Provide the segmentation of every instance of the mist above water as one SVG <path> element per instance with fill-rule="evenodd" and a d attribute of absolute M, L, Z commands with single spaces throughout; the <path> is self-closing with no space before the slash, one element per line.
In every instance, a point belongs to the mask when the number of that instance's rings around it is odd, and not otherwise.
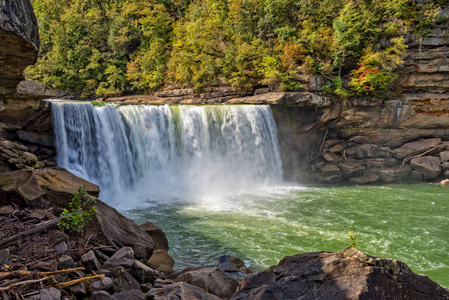
<path fill-rule="evenodd" d="M 199 199 L 203 195 L 219 195 L 223 193 L 240 191 L 282 182 L 282 168 L 275 124 L 269 106 L 225 105 L 187 106 L 126 105 L 116 106 L 109 104 L 97 108 L 88 102 L 81 103 L 69 102 L 53 102 L 52 106 L 57 149 L 57 164 L 99 185 L 101 189 L 101 198 L 109 202 L 123 205 L 123 198 L 152 199 L 168 198 Z"/>

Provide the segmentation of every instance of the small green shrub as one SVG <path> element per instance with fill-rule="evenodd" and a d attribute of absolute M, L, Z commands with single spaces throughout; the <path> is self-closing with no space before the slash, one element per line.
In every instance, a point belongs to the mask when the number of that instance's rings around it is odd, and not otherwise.
<path fill-rule="evenodd" d="M 352 248 L 358 245 L 359 243 L 357 242 L 358 238 L 355 235 L 353 231 L 350 231 L 348 237 L 349 235 L 350 240 L 351 238 L 351 244 L 347 247 L 351 247 Z"/>
<path fill-rule="evenodd" d="M 77 231 L 86 226 L 90 222 L 97 211 L 94 205 L 89 209 L 87 209 L 87 206 L 93 203 L 95 199 L 90 198 L 83 202 L 83 196 L 87 194 L 84 185 L 78 189 L 78 191 L 73 194 L 74 196 L 69 204 L 70 210 L 66 209 L 65 208 L 61 215 L 62 219 L 58 224 L 58 227 L 62 229 L 67 230 L 72 229 Z"/>

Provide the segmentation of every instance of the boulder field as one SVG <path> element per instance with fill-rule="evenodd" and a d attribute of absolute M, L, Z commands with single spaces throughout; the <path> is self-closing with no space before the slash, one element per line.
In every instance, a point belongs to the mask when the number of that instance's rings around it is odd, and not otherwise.
<path fill-rule="evenodd" d="M 442 287 L 425 276 L 413 273 L 407 265 L 399 261 L 370 256 L 353 248 L 348 248 L 335 253 L 328 252 L 304 253 L 282 259 L 278 264 L 264 271 L 254 273 L 238 258 L 226 255 L 221 257 L 215 266 L 206 268 L 192 267 L 174 272 L 174 261 L 168 253 L 169 244 L 163 231 L 153 223 L 147 222 L 139 226 L 97 198 L 99 191 L 97 186 L 77 177 L 61 168 L 36 169 L 0 173 L 0 293 L 4 299 L 14 299 L 18 296 L 29 299 L 222 299 L 449 299 L 449 290 Z M 81 229 L 62 230 L 57 227 L 63 209 L 68 207 L 78 186 L 84 186 L 87 193 L 82 199 L 93 198 L 96 212 L 89 224 Z"/>

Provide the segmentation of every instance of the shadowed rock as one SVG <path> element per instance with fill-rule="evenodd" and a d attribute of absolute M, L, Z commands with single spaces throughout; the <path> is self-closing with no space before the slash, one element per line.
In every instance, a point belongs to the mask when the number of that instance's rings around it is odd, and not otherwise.
<path fill-rule="evenodd" d="M 398 300 L 402 299 L 412 300 L 449 299 L 449 290 L 440 286 L 426 276 L 413 273 L 407 265 L 399 261 L 370 256 L 352 248 L 348 248 L 336 253 L 327 252 L 306 253 L 284 258 L 280 261 L 279 265 L 273 266 L 269 269 L 247 278 L 243 281 L 240 291 L 234 295 L 232 299 L 315 299 L 385 299 Z"/>

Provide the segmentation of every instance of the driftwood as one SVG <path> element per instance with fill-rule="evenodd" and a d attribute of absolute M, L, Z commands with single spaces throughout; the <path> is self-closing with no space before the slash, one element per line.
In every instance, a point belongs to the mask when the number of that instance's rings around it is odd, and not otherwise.
<path fill-rule="evenodd" d="M 13 243 L 22 238 L 48 231 L 49 230 L 56 226 L 62 219 L 63 218 L 59 217 L 49 221 L 43 222 L 27 230 L 19 232 L 18 234 L 12 236 L 1 240 L 0 243 L 0 249 L 1 249 Z"/>
<path fill-rule="evenodd" d="M 81 278 L 70 281 L 64 282 L 65 283 L 56 284 L 56 287 L 59 288 L 63 288 L 80 283 L 95 280 L 99 280 L 103 279 L 104 276 L 105 278 L 105 274 L 100 274 L 102 275 L 98 275 L 86 277 Z"/>
<path fill-rule="evenodd" d="M 52 278 L 52 276 L 48 276 L 50 277 L 45 277 L 40 279 L 32 280 L 28 280 L 14 283 L 9 285 L 5 287 L 1 287 L 0 290 L 1 291 L 6 291 L 12 288 L 23 285 L 32 284 L 42 282 L 48 280 Z"/>

